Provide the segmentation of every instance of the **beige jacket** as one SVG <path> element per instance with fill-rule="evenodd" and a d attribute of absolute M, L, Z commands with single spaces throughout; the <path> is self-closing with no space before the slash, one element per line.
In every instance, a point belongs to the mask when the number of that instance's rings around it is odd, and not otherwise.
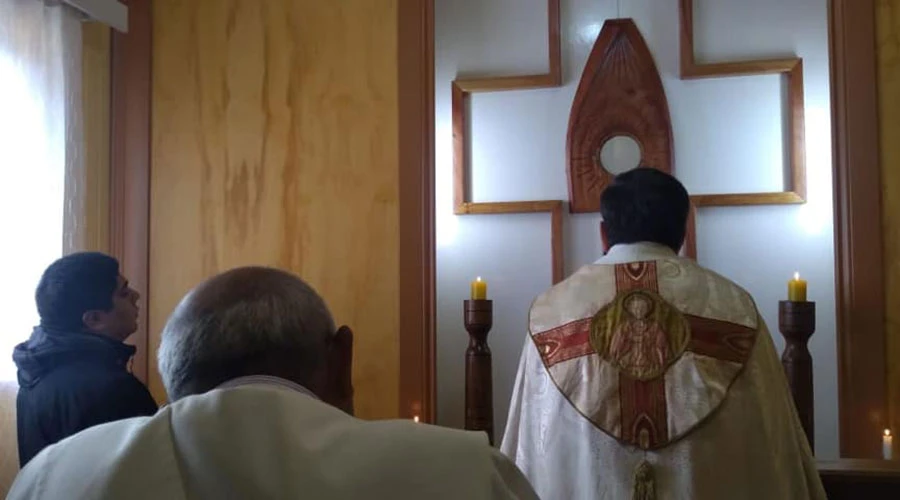
<path fill-rule="evenodd" d="M 300 392 L 272 385 L 245 385 L 188 397 L 160 410 L 155 416 L 125 420 L 91 428 L 44 450 L 19 474 L 8 499 L 298 499 L 535 499 L 534 491 L 514 465 L 489 446 L 485 436 L 405 421 L 361 421 Z"/>

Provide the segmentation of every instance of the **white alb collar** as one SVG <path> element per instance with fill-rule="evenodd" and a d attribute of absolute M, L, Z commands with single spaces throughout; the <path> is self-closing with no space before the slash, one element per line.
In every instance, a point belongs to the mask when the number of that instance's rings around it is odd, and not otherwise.
<path fill-rule="evenodd" d="M 615 245 L 608 250 L 606 254 L 595 262 L 595 264 L 617 264 L 629 262 L 655 260 L 673 258 L 677 257 L 676 253 L 670 248 L 664 245 L 648 242 L 638 242 L 640 243 L 622 244 Z"/>

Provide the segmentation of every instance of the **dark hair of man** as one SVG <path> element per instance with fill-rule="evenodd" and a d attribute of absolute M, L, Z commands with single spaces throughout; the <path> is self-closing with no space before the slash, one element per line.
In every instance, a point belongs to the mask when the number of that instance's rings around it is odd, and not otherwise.
<path fill-rule="evenodd" d="M 618 175 L 603 193 L 601 200 L 601 213 L 606 231 L 608 245 L 647 242 L 662 244 L 678 252 L 683 244 L 690 207 L 690 200 L 687 191 L 679 181 L 670 175 L 656 169 L 641 167 Z"/>
<path fill-rule="evenodd" d="M 66 332 L 84 330 L 83 316 L 85 312 L 95 310 L 107 311 L 113 309 L 113 296 L 118 286 L 119 264 L 115 258 L 96 252 L 83 252 L 68 255 L 57 260 L 46 269 L 41 278 L 35 293 L 35 299 L 42 327 L 48 330 Z"/>

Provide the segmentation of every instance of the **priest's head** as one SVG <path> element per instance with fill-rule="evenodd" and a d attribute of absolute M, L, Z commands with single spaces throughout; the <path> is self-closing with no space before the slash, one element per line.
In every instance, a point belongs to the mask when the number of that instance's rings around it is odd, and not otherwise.
<path fill-rule="evenodd" d="M 612 183 L 606 188 L 602 196 L 600 209 L 603 220 L 601 224 L 601 235 L 606 249 L 621 244 L 648 242 L 666 246 L 677 252 L 681 249 L 685 236 L 687 222 L 690 210 L 690 199 L 686 190 L 680 182 L 672 176 L 656 169 L 640 167 L 616 176 Z"/>
<path fill-rule="evenodd" d="M 173 312 L 164 328 L 158 354 L 159 370 L 170 400 L 174 401 L 186 396 L 203 393 L 239 377 L 261 375 L 278 377 L 301 385 L 326 402 L 352 413 L 351 363 L 352 359 L 352 333 L 346 325 L 336 329 L 331 313 L 323 300 L 313 288 L 294 275 L 276 269 L 261 267 L 243 267 L 224 272 L 202 283 L 186 295 Z"/>

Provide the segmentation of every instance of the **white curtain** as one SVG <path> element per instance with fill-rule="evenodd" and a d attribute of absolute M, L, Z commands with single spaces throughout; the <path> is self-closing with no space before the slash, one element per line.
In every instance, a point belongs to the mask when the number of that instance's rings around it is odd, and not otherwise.
<path fill-rule="evenodd" d="M 71 215 L 81 209 L 84 187 L 68 180 L 82 178 L 81 97 L 81 22 L 70 8 L 39 0 L 0 0 L 0 310 L 3 320 L 0 326 L 0 474 L 0 497 L 4 497 L 18 469 L 16 440 L 15 397 L 17 386 L 15 379 L 16 371 L 11 356 L 14 346 L 28 337 L 38 318 L 34 301 L 34 290 L 42 272 L 48 264 L 63 254 L 66 234 L 72 226 Z"/>
<path fill-rule="evenodd" d="M 34 291 L 43 269 L 64 252 L 66 222 L 79 210 L 83 200 L 77 195 L 84 187 L 65 180 L 83 177 L 76 174 L 82 170 L 81 105 L 81 22 L 74 10 L 55 2 L 36 0 L 0 0 L 0 299 L 3 321 L 0 327 L 0 382 L 15 380 L 15 367 L 11 360 L 12 347 L 27 338 L 38 319 L 34 299 Z"/>

